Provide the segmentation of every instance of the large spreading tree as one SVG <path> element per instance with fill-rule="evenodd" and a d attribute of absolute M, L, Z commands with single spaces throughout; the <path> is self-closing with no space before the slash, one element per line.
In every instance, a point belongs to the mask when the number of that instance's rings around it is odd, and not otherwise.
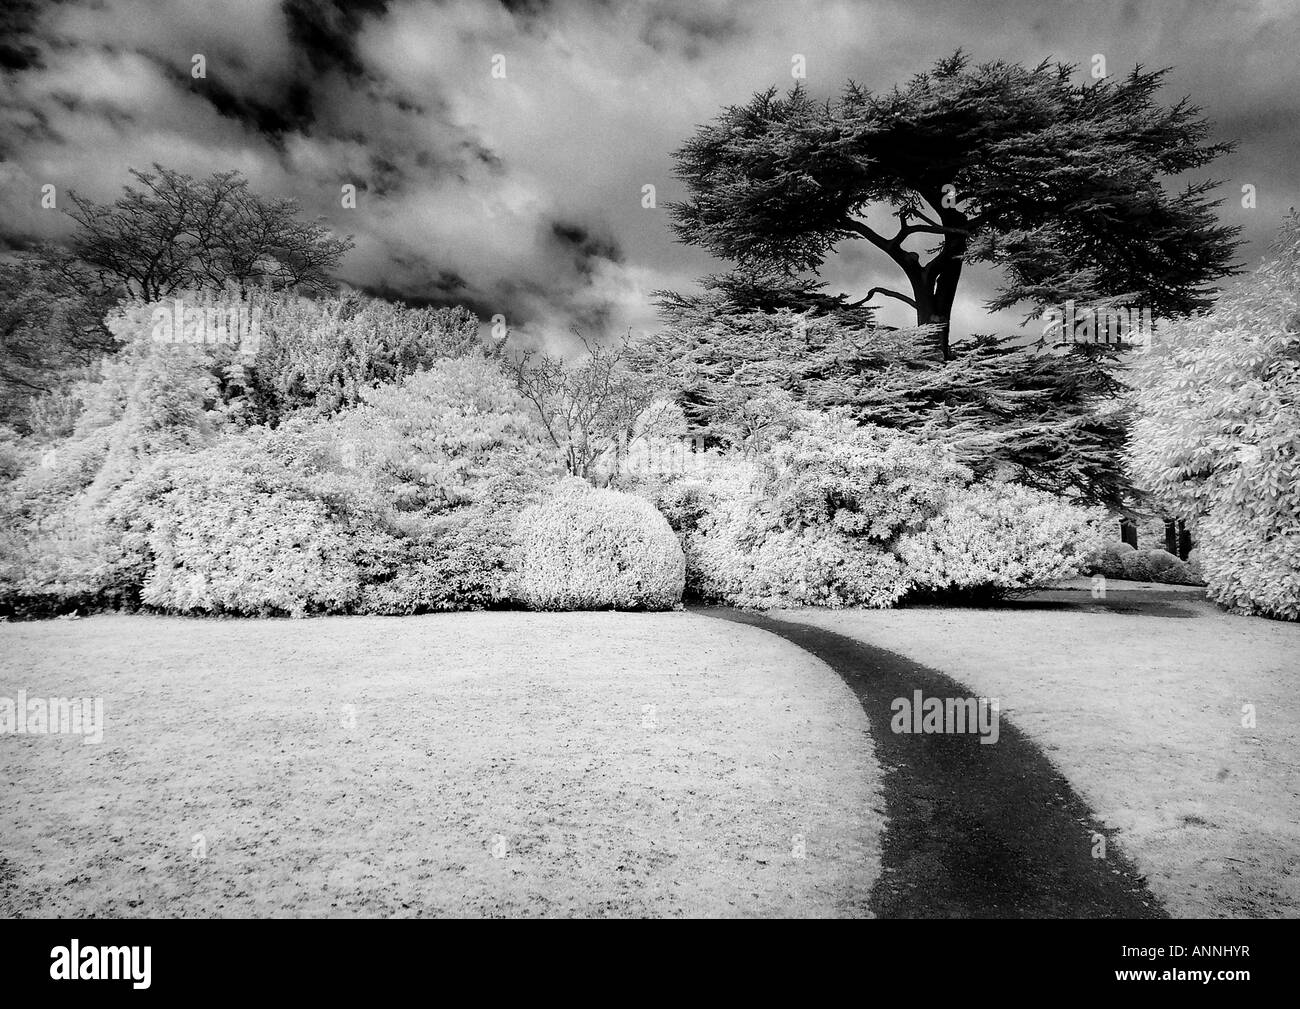
<path fill-rule="evenodd" d="M 1211 126 L 1186 99 L 1166 108 L 1156 98 L 1166 70 L 1075 84 L 1071 65 L 1043 63 L 1031 69 L 998 61 L 974 66 L 960 51 L 899 88 L 877 95 L 851 82 L 836 101 L 817 102 L 800 86 L 781 99 L 772 88 L 702 126 L 676 154 L 677 172 L 688 188 L 688 199 L 671 207 L 677 236 L 736 264 L 740 276 L 780 273 L 792 278 L 818 273 L 829 255 L 845 240 L 865 241 L 887 256 L 904 276 L 903 290 L 874 286 L 858 304 L 889 296 L 913 307 L 917 324 L 932 327 L 937 357 L 951 358 L 950 317 L 965 264 L 983 262 L 1001 268 L 1004 282 L 987 307 L 994 311 L 1029 302 L 1031 317 L 1068 299 L 1129 298 L 1159 318 L 1182 315 L 1209 306 L 1215 281 L 1231 273 L 1235 229 L 1217 224 L 1207 180 L 1167 189 L 1168 178 L 1203 167 L 1231 146 L 1207 141 Z M 870 209 L 886 211 L 896 225 L 883 231 L 867 220 Z"/>

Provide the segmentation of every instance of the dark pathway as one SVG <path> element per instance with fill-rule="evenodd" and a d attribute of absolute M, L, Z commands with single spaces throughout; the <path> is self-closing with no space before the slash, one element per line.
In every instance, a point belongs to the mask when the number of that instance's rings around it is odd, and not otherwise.
<path fill-rule="evenodd" d="M 871 908 L 879 917 L 962 917 L 1167 918 L 1137 872 L 1120 854 L 1112 832 L 1096 822 L 1090 810 L 1036 746 L 1002 716 L 998 742 L 981 745 L 978 734 L 908 734 L 891 731 L 892 702 L 921 690 L 924 697 L 959 698 L 971 696 L 971 690 L 940 672 L 854 638 L 757 613 L 720 608 L 700 608 L 693 612 L 749 625 L 774 633 L 811 653 L 833 668 L 856 694 L 870 722 L 877 756 L 885 773 L 883 785 L 888 823 L 882 839 L 882 874 L 872 893 Z M 1106 836 L 1106 858 L 1092 858 L 1095 832 Z"/>

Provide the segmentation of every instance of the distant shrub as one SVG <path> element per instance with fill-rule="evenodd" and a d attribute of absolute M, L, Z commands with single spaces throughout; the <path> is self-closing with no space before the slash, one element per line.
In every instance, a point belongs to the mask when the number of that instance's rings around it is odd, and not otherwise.
<path fill-rule="evenodd" d="M 1154 570 L 1152 566 L 1149 551 L 1135 551 L 1122 556 L 1122 577 L 1128 580 L 1146 582 L 1154 580 Z"/>
<path fill-rule="evenodd" d="M 546 501 L 526 509 L 519 522 L 519 567 L 515 584 L 521 600 L 532 608 L 555 610 L 610 608 L 625 609 L 668 609 L 681 601 L 686 564 L 678 541 L 665 519 L 647 501 L 626 493 L 592 488 L 582 480 L 567 478 Z"/>
<path fill-rule="evenodd" d="M 341 611 L 357 598 L 361 579 L 355 565 L 348 560 L 351 545 L 329 521 L 320 503 L 277 492 L 259 493 L 250 487 L 224 481 L 214 488 L 191 484 L 168 497 L 169 513 L 155 525 L 150 540 L 156 562 L 143 587 L 143 600 L 150 605 L 179 612 L 202 611 L 262 615 Z"/>
<path fill-rule="evenodd" d="M 637 484 L 637 491 L 655 504 L 679 538 L 686 562 L 684 594 L 693 599 L 736 603 L 742 595 L 745 580 L 753 565 L 752 550 L 761 540 L 764 531 L 755 520 L 762 503 L 757 484 L 760 476 L 757 466 L 737 453 L 699 452 L 689 473 L 676 478 L 644 479 Z"/>
<path fill-rule="evenodd" d="M 1180 559 L 1173 554 L 1163 549 L 1152 549 L 1147 552 L 1148 562 L 1156 580 L 1161 580 L 1159 577 L 1162 572 L 1170 570 L 1181 564 Z"/>
<path fill-rule="evenodd" d="M 1099 574 L 1108 578 L 1123 579 L 1123 556 L 1135 550 L 1131 545 L 1122 541 L 1110 541 L 1091 553 L 1082 568 L 1084 574 Z"/>
<path fill-rule="evenodd" d="M 1204 581 L 1198 565 L 1191 562 L 1185 562 L 1162 548 L 1138 551 L 1126 543 L 1112 541 L 1090 555 L 1082 570 L 1088 574 L 1099 574 L 1108 578 L 1147 581 L 1169 584 L 1190 585 L 1203 585 Z"/>
<path fill-rule="evenodd" d="M 137 341 L 120 353 L 93 387 L 73 436 L 28 456 L 28 467 L 0 490 L 0 510 L 12 535 L 0 536 L 0 610 L 29 615 L 68 607 L 141 604 L 178 612 L 259 614 L 345 612 L 407 613 L 497 605 L 505 601 L 516 517 L 551 481 L 555 463 L 509 380 L 493 361 L 477 356 L 439 360 L 401 383 L 363 391 L 361 404 L 330 417 L 290 416 L 274 429 L 230 426 L 209 405 L 210 377 L 193 347 L 160 347 Z"/>
<path fill-rule="evenodd" d="M 762 459 L 766 477 L 765 490 L 773 503 L 773 518 L 780 527 L 791 528 L 830 524 L 844 535 L 878 543 L 888 543 L 907 530 L 921 527 L 943 504 L 952 490 L 970 480 L 970 471 L 956 462 L 938 443 L 921 441 L 896 431 L 853 422 L 843 410 L 826 414 L 798 413 L 800 425 L 787 439 L 774 443 Z"/>
<path fill-rule="evenodd" d="M 362 606 L 367 612 L 402 613 L 481 608 L 506 602 L 516 519 L 526 506 L 540 499 L 559 468 L 510 380 L 493 361 L 476 355 L 461 359 L 443 360 L 397 384 L 365 392 L 362 405 L 339 415 L 319 429 L 330 439 L 331 462 L 371 484 L 403 541 L 400 556 L 384 569 L 367 573 Z"/>
<path fill-rule="evenodd" d="M 184 348 L 160 349 L 142 341 L 132 345 L 103 366 L 99 380 L 78 385 L 76 401 L 85 404 L 70 435 L 50 441 L 34 438 L 36 445 L 25 453 L 25 468 L 0 489 L 0 519 L 10 532 L 0 543 L 0 607 L 17 615 L 44 615 L 72 608 L 98 608 L 132 601 L 140 586 L 120 583 L 114 537 L 106 527 L 99 508 L 119 487 L 163 456 L 196 450 L 211 441 L 220 425 L 208 411 L 213 402 L 211 379 L 203 363 Z"/>
<path fill-rule="evenodd" d="M 98 523 L 71 509 L 62 509 L 23 525 L 8 525 L 0 534 L 0 614 L 25 618 L 49 617 L 80 609 L 90 610 L 131 604 L 136 596 L 129 588 L 125 592 L 106 578 L 112 556 L 111 540 Z"/>
<path fill-rule="evenodd" d="M 1198 573 L 1194 572 L 1188 564 L 1180 559 L 1175 558 L 1173 564 L 1156 573 L 1156 581 L 1167 584 L 1184 585 L 1204 585 L 1204 580 Z"/>
<path fill-rule="evenodd" d="M 1101 508 L 1080 508 L 1052 494 L 1009 483 L 986 483 L 956 492 L 924 530 L 903 539 L 898 548 L 911 578 L 922 589 L 994 597 L 1014 591 L 1044 586 L 1076 574 L 1101 542 L 1106 515 Z"/>

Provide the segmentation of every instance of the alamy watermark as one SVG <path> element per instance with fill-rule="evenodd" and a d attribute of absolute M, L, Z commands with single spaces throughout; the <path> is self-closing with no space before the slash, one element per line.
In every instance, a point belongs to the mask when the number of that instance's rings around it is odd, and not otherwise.
<path fill-rule="evenodd" d="M 1150 308 L 1128 307 L 1115 300 L 1081 305 L 1071 299 L 1066 301 L 1063 307 L 1050 307 L 1044 315 L 1041 339 L 1047 349 L 1064 354 L 1071 344 L 1099 344 L 1146 353 L 1152 345 L 1155 329 L 1153 314 Z"/>
<path fill-rule="evenodd" d="M 173 298 L 156 306 L 151 316 L 152 338 L 155 343 L 174 343 L 237 346 L 242 355 L 255 356 L 260 345 L 262 306 L 235 299 L 203 295 L 196 298 Z"/>
<path fill-rule="evenodd" d="M 151 982 L 151 946 L 114 946 L 82 945 L 74 938 L 67 946 L 54 946 L 50 952 L 51 963 L 49 975 L 52 980 L 130 980 L 134 989 L 149 989 Z"/>
<path fill-rule="evenodd" d="M 28 697 L 26 690 L 18 690 L 16 698 L 0 697 L 0 734 L 22 735 L 26 734 L 41 735 L 61 733 L 83 735 L 83 744 L 97 744 L 103 742 L 104 720 L 104 698 Z"/>
<path fill-rule="evenodd" d="M 893 732 L 905 734 L 980 734 L 980 744 L 996 744 L 1000 734 L 1000 703 L 998 698 L 977 697 L 923 697 L 922 690 L 915 690 L 912 698 L 900 697 L 890 702 L 892 711 L 891 728 Z"/>

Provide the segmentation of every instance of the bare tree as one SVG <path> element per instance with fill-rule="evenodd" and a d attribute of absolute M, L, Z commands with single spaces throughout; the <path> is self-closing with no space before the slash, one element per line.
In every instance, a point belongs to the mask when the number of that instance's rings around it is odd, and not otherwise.
<path fill-rule="evenodd" d="M 589 341 L 574 329 L 586 352 L 580 363 L 566 362 L 563 358 L 533 351 L 524 351 L 508 364 L 521 394 L 534 407 L 551 443 L 563 455 L 568 473 L 587 479 L 598 479 L 598 463 L 607 459 L 616 470 L 620 453 L 625 450 L 637 418 L 654 397 L 649 382 L 629 367 L 629 338 L 608 346 Z"/>
<path fill-rule="evenodd" d="M 250 191 L 248 181 L 237 172 L 217 172 L 202 180 L 155 164 L 153 172 L 131 171 L 141 188 L 127 186 L 123 195 L 111 205 L 100 205 L 76 193 L 70 194 L 75 208 L 67 212 L 79 225 L 71 244 L 71 257 L 91 270 L 106 289 L 152 301 L 180 290 L 220 287 L 231 281 L 242 286 L 262 284 L 317 293 L 333 288 L 329 273 L 353 244 L 351 238 L 337 238 L 319 221 L 300 221 L 298 204 L 293 199 L 267 199 Z"/>

